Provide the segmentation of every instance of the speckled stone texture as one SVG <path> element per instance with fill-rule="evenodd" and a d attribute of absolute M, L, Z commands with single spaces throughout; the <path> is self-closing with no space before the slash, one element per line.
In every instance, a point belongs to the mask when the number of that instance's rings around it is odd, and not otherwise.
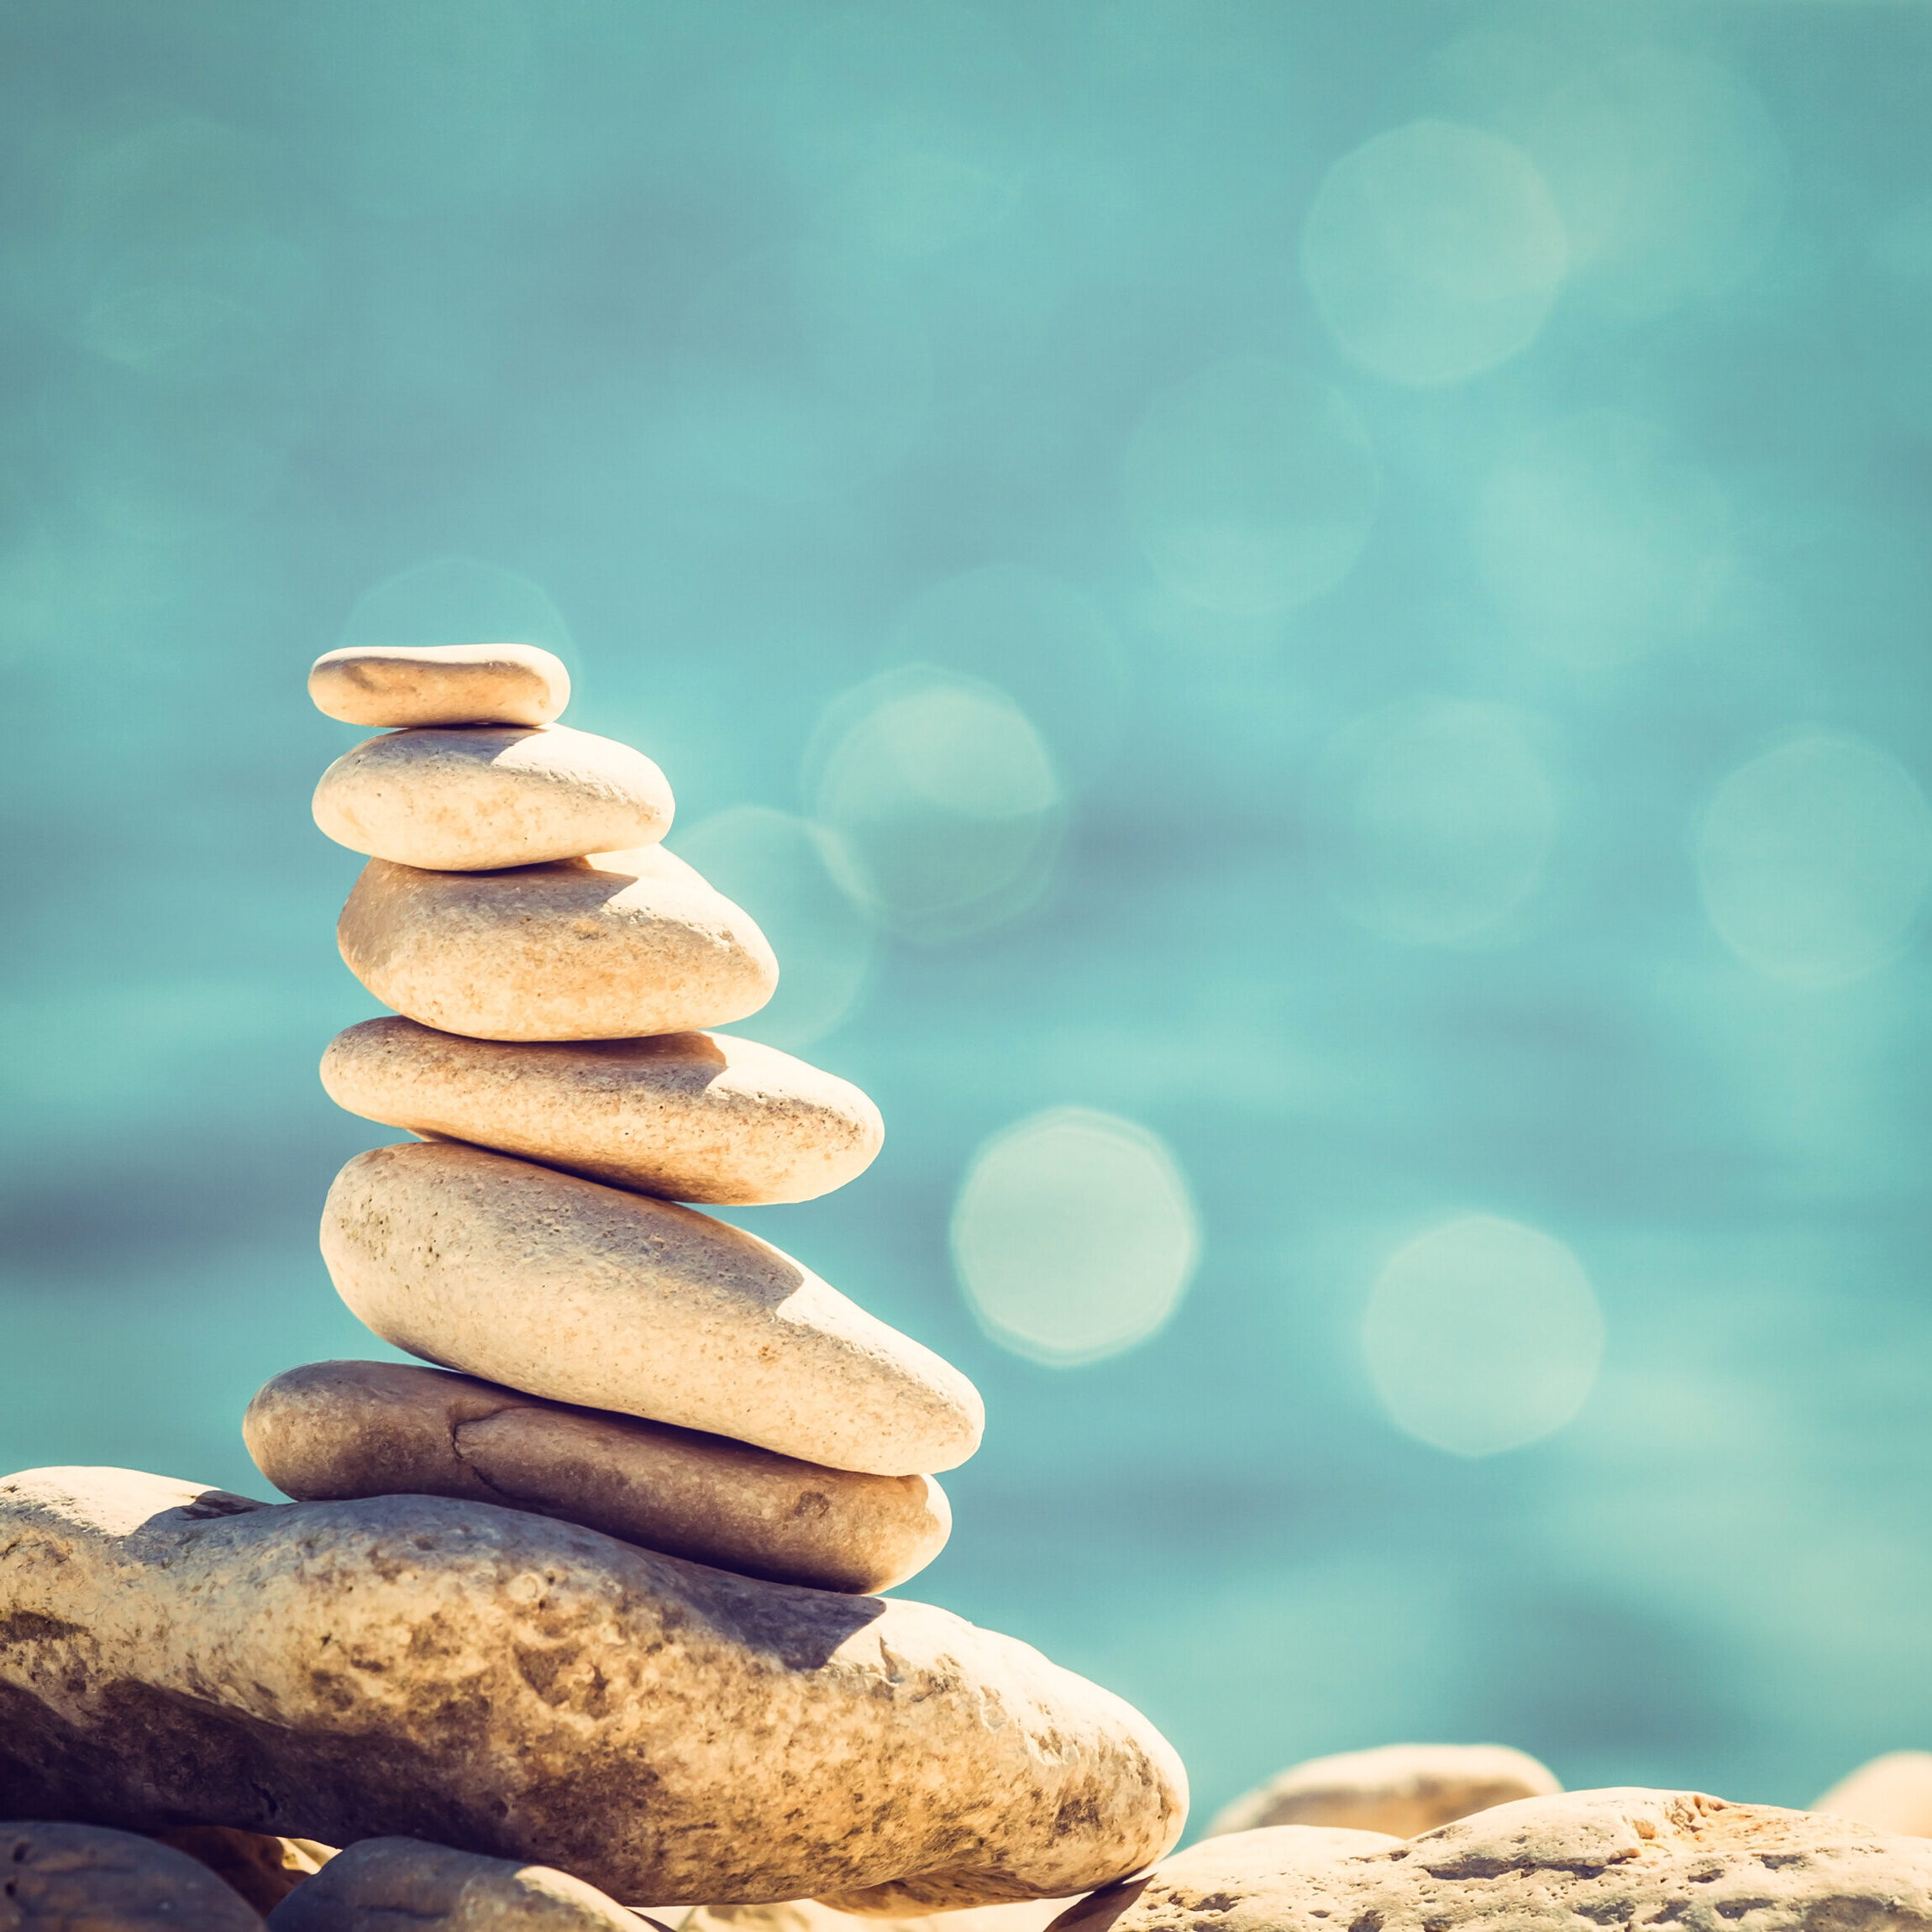
<path fill-rule="evenodd" d="M 0 1823 L 0 1932 L 261 1932 L 263 1919 L 239 1894 L 202 1864 L 182 1852 L 144 1837 L 82 1824 L 7 1820 Z M 0 1814 L 18 1801 L 10 1788 L 0 1782 Z M 6 1626 L 6 1614 L 0 1610 L 0 1631 Z"/>
<path fill-rule="evenodd" d="M 1555 1794 L 1562 1788 L 1551 1772 L 1527 1754 L 1504 1746 L 1397 1745 L 1318 1758 L 1293 1767 L 1224 1808 L 1209 1827 L 1213 1836 L 1291 1824 L 1377 1831 L 1406 1838 L 1496 1805 L 1529 1797 Z"/>
<path fill-rule="evenodd" d="M 945 1494 L 931 1476 L 885 1477 L 829 1469 L 721 1437 L 554 1403 L 446 1371 L 383 1362 L 342 1361 L 301 1366 L 274 1378 L 256 1394 L 244 1420 L 244 1437 L 258 1468 L 283 1493 L 303 1502 L 423 1493 L 534 1509 L 669 1554 L 775 1581 L 861 1593 L 889 1588 L 921 1570 L 944 1545 L 952 1521 Z"/>
<path fill-rule="evenodd" d="M 375 1148 L 349 1162 L 332 1187 L 324 1209 L 320 1245 L 332 1278 L 349 1309 L 386 1341 L 428 1361 L 554 1400 L 635 1415 L 723 1436 L 827 1467 L 892 1476 L 939 1473 L 964 1462 L 979 1446 L 984 1412 L 976 1389 L 958 1369 L 856 1305 L 795 1260 L 751 1234 L 694 1210 L 465 1146 L 410 1144 Z"/>
<path fill-rule="evenodd" d="M 1932 1928 L 1932 1843 L 1874 1835 L 1836 1817 L 1722 1801 L 1698 1793 L 1629 1788 L 1526 1798 L 1478 1814 L 1413 1839 L 1357 1850 L 1320 1841 L 1341 1835 L 1287 1826 L 1205 1840 L 1143 1878 L 1107 1887 L 1061 1915 L 1052 1932 L 1604 1932 L 1604 1929 L 1667 1928 L 1669 1932 L 1926 1932 Z"/>
<path fill-rule="evenodd" d="M 303 1885 L 269 1916 L 270 1932 L 640 1932 L 640 1920 L 606 1896 L 580 1880 L 543 1866 L 487 1857 L 408 1839 L 390 1837 L 365 1840 L 340 1853 L 318 1877 Z"/>
<path fill-rule="evenodd" d="M 641 1551 L 586 1530 L 492 1505 L 421 1497 L 268 1506 L 157 1476 L 73 1468 L 34 1472 L 0 1483 L 0 1813 L 35 1803 L 87 1821 L 140 1830 L 213 1822 L 338 1844 L 396 1835 L 564 1870 L 624 1902 L 751 1903 L 822 1897 L 900 1913 L 1082 1893 L 1143 1868 L 1177 1839 L 1186 1814 L 1185 1777 L 1172 1750 L 1137 1712 L 1022 1646 L 928 1606 L 763 1583 Z"/>
<path fill-rule="evenodd" d="M 748 1016 L 766 1005 L 778 984 L 779 966 L 769 942 L 750 916 L 661 845 L 487 873 L 433 871 L 372 858 L 357 879 L 337 924 L 338 947 L 347 966 L 380 1001 L 430 1027 L 481 1038 L 515 1041 L 614 1038 L 709 1028 Z"/>
<path fill-rule="evenodd" d="M 854 1085 L 773 1047 L 723 1034 L 688 1032 L 612 1041 L 508 1043 L 444 1033 L 398 1016 L 363 1021 L 337 1036 L 321 1061 L 322 1083 L 332 1099 L 349 1111 L 425 1136 L 471 1142 L 614 1185 L 680 1201 L 737 1205 L 805 1201 L 828 1193 L 863 1173 L 884 1144 L 884 1125 L 875 1105 Z"/>

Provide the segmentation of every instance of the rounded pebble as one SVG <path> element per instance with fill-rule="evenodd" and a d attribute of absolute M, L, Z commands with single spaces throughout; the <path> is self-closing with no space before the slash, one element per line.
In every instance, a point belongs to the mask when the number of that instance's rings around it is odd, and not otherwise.
<path fill-rule="evenodd" d="M 475 1040 L 393 1016 L 362 1022 L 338 1036 L 323 1055 L 320 1077 L 330 1097 L 349 1111 L 425 1137 L 470 1142 L 620 1187 L 679 1200 L 732 1205 L 798 1202 L 819 1197 L 853 1179 L 872 1163 L 885 1134 L 877 1107 L 853 1084 L 762 1043 L 721 1034 L 679 1033 L 622 1040 L 538 1043 Z"/>
<path fill-rule="evenodd" d="M 773 1581 L 860 1594 L 887 1589 L 921 1571 L 944 1546 L 952 1522 L 944 1494 L 929 1476 L 885 1477 L 831 1469 L 716 1436 L 554 1403 L 439 1369 L 375 1362 L 327 1362 L 290 1370 L 268 1382 L 254 1397 L 242 1425 L 248 1450 L 265 1478 L 297 1501 L 337 1500 L 408 1492 L 499 1503 L 581 1525 L 648 1548 Z"/>
<path fill-rule="evenodd" d="M 396 727 L 481 724 L 537 726 L 549 723 L 564 711 L 570 694 L 570 675 L 563 662 L 549 651 L 519 643 L 410 647 L 348 647 L 323 654 L 309 672 L 308 692 L 318 707 L 331 717 L 360 726 Z"/>
<path fill-rule="evenodd" d="M 321 1249 L 339 1292 L 356 1316 L 390 1343 L 423 1359 L 545 1398 L 701 1430 L 834 1468 L 892 1476 L 930 1473 L 957 1466 L 977 1449 L 984 1417 L 977 1390 L 955 1368 L 865 1312 L 795 1261 L 753 1235 L 680 1205 L 619 1190 L 465 1145 L 403 1143 L 359 1154 L 340 1173 L 324 1205 Z"/>
<path fill-rule="evenodd" d="M 82 1824 L 13 1820 L 0 1822 L 0 1926 L 7 1932 L 164 1932 L 164 1929 L 192 1927 L 195 1932 L 260 1932 L 262 1919 L 238 1893 L 201 1863 L 179 1850 L 129 1832 Z"/>
<path fill-rule="evenodd" d="M 1843 1816 L 1886 1833 L 1932 1837 L 1932 1754 L 1923 1751 L 1898 1751 L 1872 1759 L 1831 1787 L 1809 1807 L 1813 1811 Z"/>
<path fill-rule="evenodd" d="M 359 878 L 337 926 L 343 959 L 378 1000 L 428 1026 L 473 1037 L 508 1041 L 609 1039 L 701 1029 L 744 1017 L 764 1006 L 778 984 L 778 962 L 753 919 L 660 845 L 487 874 L 437 872 L 372 859 Z"/>
<path fill-rule="evenodd" d="M 655 763 L 627 745 L 561 726 L 532 728 L 488 726 L 412 729 L 368 739 L 329 766 L 312 801 L 315 822 L 326 835 L 351 850 L 412 867 L 435 870 L 483 871 L 652 845 L 665 836 L 675 807 L 669 785 Z"/>

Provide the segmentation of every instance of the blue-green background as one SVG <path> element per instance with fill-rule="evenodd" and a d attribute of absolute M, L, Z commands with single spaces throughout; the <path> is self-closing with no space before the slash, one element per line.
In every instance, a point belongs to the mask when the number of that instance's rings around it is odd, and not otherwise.
<path fill-rule="evenodd" d="M 7 713 L 6 1279 L 0 1289 L 0 1463 L 120 1462 L 260 1491 L 235 1426 L 252 1388 L 285 1365 L 365 1347 L 315 1255 L 316 1213 L 335 1166 L 383 1135 L 329 1107 L 312 1070 L 331 1032 L 374 1009 L 335 958 L 331 921 L 358 864 L 308 822 L 315 774 L 354 738 L 308 707 L 302 675 L 379 585 L 454 603 L 424 622 L 542 633 L 577 673 L 570 722 L 641 744 L 669 773 L 685 826 L 748 803 L 794 813 L 824 707 L 905 655 L 903 614 L 937 586 L 994 565 L 1073 591 L 1108 642 L 1091 675 L 1032 712 L 1068 784 L 1063 845 L 1038 901 L 1000 925 L 932 944 L 885 936 L 864 999 L 806 1054 L 866 1086 L 890 1123 L 877 1167 L 841 1195 L 746 1219 L 973 1374 L 990 1411 L 985 1450 L 949 1480 L 958 1530 L 916 1592 L 1026 1639 L 1140 1704 L 1179 1746 L 1206 1810 L 1299 1756 L 1411 1737 L 1509 1741 L 1578 1784 L 1646 1782 L 1795 1803 L 1881 1748 L 1932 1745 L 1925 955 L 1908 935 L 1833 984 L 1795 984 L 1727 947 L 1699 899 L 1696 828 L 1725 776 L 1793 731 L 1846 737 L 1926 777 L 1932 476 L 1932 8 L 1912 4 L 1140 0 L 969 6 L 331 0 L 326 4 L 0 4 L 0 638 Z M 1373 137 L 1433 115 L 1535 149 L 1543 97 L 1636 52 L 1730 116 L 1674 129 L 1656 223 L 1740 165 L 1713 223 L 1567 277 L 1533 341 L 1467 378 L 1419 386 L 1352 358 L 1310 296 L 1301 237 L 1328 170 Z M 1165 1139 L 1199 1205 L 1202 1264 L 1172 1324 L 1138 1350 L 1076 1369 L 1020 1360 L 974 1325 L 947 1257 L 947 1215 L 974 1148 L 1022 1116 L 1069 1102 L 1122 1114 Z M 1372 444 L 1381 486 L 1358 561 L 1322 595 L 1230 612 L 1161 582 L 1123 482 L 1151 407 L 1204 371 L 1258 358 L 1338 391 Z M 1577 1420 L 1530 1447 L 1469 1460 L 1404 1436 L 1377 1400 L 1358 1336 L 1378 1267 L 1416 1231 L 1470 1210 L 1525 1221 L 1572 1247 L 1605 1314 L 1604 1371 Z M 1520 907 L 1448 944 L 1359 917 L 1328 775 L 1356 721 L 1439 700 L 1506 707 L 1538 749 L 1554 841 Z M 1709 582 L 1658 620 L 1638 586 L 1610 643 L 1548 636 L 1474 536 L 1499 466 L 1603 410 L 1656 439 L 1612 593 L 1691 540 Z"/>

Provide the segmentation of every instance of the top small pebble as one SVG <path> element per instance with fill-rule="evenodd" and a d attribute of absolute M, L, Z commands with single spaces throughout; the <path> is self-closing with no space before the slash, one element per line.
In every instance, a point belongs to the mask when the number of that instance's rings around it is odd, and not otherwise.
<path fill-rule="evenodd" d="M 554 654 L 531 645 L 504 643 L 413 647 L 349 647 L 323 654 L 311 668 L 307 690 L 318 707 L 330 717 L 360 726 L 396 727 L 470 725 L 542 726 L 557 718 L 570 701 L 570 682 L 567 668 Z"/>

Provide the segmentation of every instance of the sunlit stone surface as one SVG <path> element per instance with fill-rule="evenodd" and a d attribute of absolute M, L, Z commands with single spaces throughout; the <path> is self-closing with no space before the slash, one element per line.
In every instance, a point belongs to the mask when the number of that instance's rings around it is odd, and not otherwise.
<path fill-rule="evenodd" d="M 1208 1830 L 1214 1836 L 1279 1826 L 1320 1826 L 1411 1837 L 1462 1817 L 1518 1799 L 1553 1794 L 1562 1788 L 1546 1767 L 1521 1751 L 1499 1746 L 1396 1745 L 1314 1759 L 1289 1767 L 1217 1814 Z"/>

